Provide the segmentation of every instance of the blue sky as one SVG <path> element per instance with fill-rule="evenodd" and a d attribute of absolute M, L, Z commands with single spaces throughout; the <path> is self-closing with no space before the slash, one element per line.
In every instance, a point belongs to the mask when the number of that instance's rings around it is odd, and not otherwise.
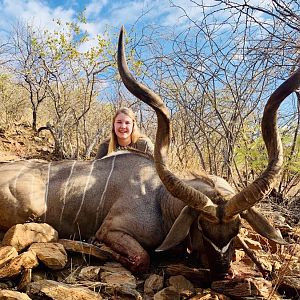
<path fill-rule="evenodd" d="M 139 29 L 146 25 L 170 26 L 179 31 L 187 24 L 188 20 L 183 15 L 183 11 L 177 7 L 182 7 L 191 19 L 198 20 L 202 18 L 202 13 L 199 7 L 194 3 L 198 2 L 201 3 L 201 0 L 111 0 L 67 0 L 63 1 L 57 0 L 0 0 L 0 41 L 10 31 L 12 26 L 20 21 L 36 26 L 40 29 L 54 30 L 56 25 L 53 21 L 59 19 L 64 23 L 74 21 L 79 12 L 85 9 L 85 14 L 87 18 L 87 22 L 82 29 L 86 31 L 91 39 L 95 38 L 97 34 L 101 34 L 105 29 L 107 25 L 112 29 L 113 27 L 117 33 L 121 25 L 125 25 L 126 29 L 130 29 L 133 24 L 137 25 L 135 29 Z M 267 6 L 273 0 L 246 0 L 254 5 Z M 202 0 L 206 6 L 217 4 L 216 0 Z M 220 18 L 226 18 L 228 12 L 220 11 Z M 255 17 L 256 19 L 265 17 L 258 13 Z M 235 2 L 243 3 L 244 0 L 235 0 Z M 165 32 L 163 27 L 160 32 Z M 214 17 L 218 16 L 214 13 Z"/>
<path fill-rule="evenodd" d="M 10 26 L 18 21 L 23 21 L 32 23 L 41 28 L 52 29 L 54 26 L 53 19 L 60 19 L 63 21 L 73 21 L 77 13 L 85 9 L 88 22 L 85 28 L 91 36 L 101 33 L 107 25 L 119 28 L 121 24 L 130 26 L 135 23 L 138 18 L 146 12 L 148 13 L 140 21 L 148 24 L 175 25 L 185 22 L 181 17 L 182 13 L 177 8 L 172 8 L 169 0 L 138 0 L 134 1 L 130 0 L 115 1 L 103 0 L 92 0 L 88 1 L 72 0 L 60 1 L 56 0 L 52 1 L 34 0 L 0 0 L 0 28 L 1 34 L 9 29 Z M 173 4 L 183 6 L 194 16 L 197 12 L 193 3 L 185 0 L 173 0 Z"/>
<path fill-rule="evenodd" d="M 198 5 L 194 4 L 197 2 L 201 3 L 201 0 L 119 0 L 68 0 L 64 1 L 54 0 L 50 1 L 42 0 L 0 0 L 0 38 L 5 36 L 5 34 L 11 30 L 11 26 L 21 21 L 43 30 L 44 29 L 52 30 L 56 28 L 54 20 L 60 19 L 63 23 L 76 20 L 76 16 L 84 9 L 87 22 L 82 29 L 87 32 L 90 38 L 94 38 L 97 34 L 101 34 L 108 24 L 110 29 L 114 28 L 117 32 L 121 25 L 125 25 L 127 31 L 135 23 L 136 29 L 141 28 L 145 25 L 169 26 L 174 28 L 178 31 L 187 24 L 188 19 L 183 16 L 183 11 L 177 7 L 182 7 L 191 19 L 198 20 L 202 18 L 202 12 Z M 216 0 L 204 0 L 205 6 L 216 5 Z M 261 4 L 262 0 L 248 0 L 253 4 Z M 226 18 L 226 12 L 221 10 L 220 17 Z M 263 0 L 265 6 L 270 0 Z M 241 2 L 244 0 L 236 0 L 236 2 Z"/>

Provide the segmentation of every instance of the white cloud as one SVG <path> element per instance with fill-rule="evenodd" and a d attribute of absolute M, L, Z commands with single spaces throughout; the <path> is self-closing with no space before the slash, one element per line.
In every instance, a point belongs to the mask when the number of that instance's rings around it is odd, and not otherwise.
<path fill-rule="evenodd" d="M 53 30 L 57 24 L 52 20 L 61 19 L 62 22 L 71 21 L 75 13 L 74 9 L 64 9 L 60 6 L 52 9 L 43 2 L 42 1 L 26 0 L 28 1 L 16 0 L 12 1 L 8 0 L 4 0 L 0 6 L 1 12 L 1 17 L 4 21 L 0 24 L 2 28 L 15 22 L 20 21 L 27 22 L 41 29 Z"/>
<path fill-rule="evenodd" d="M 88 23 L 80 25 L 81 29 L 87 32 L 89 36 L 94 37 L 98 36 L 96 35 L 103 31 L 103 23 L 97 22 L 88 22 Z"/>
<path fill-rule="evenodd" d="M 183 15 L 187 14 L 189 18 L 195 21 L 200 21 L 203 16 L 201 8 L 193 1 L 183 0 L 117 0 L 112 1 L 104 0 L 87 0 L 83 2 L 86 6 L 85 14 L 87 18 L 87 24 L 81 24 L 81 28 L 87 32 L 91 38 L 104 31 L 106 25 L 118 29 L 122 24 L 127 25 L 133 25 L 140 18 L 138 25 L 140 28 L 146 24 L 152 24 L 166 26 L 174 26 L 178 29 L 187 24 L 189 20 Z M 61 5 L 51 8 L 48 1 L 42 0 L 4 0 L 0 2 L 0 35 L 3 31 L 8 30 L 9 26 L 20 20 L 24 21 L 36 26 L 41 29 L 45 29 L 52 30 L 56 28 L 56 24 L 53 20 L 60 19 L 63 23 L 73 21 L 78 13 L 77 9 L 83 7 L 81 0 L 61 1 Z M 256 4 L 265 5 L 272 0 L 249 0 L 252 5 Z M 205 5 L 210 6 L 217 3 L 215 0 L 205 0 Z M 228 16 L 229 12 L 222 11 L 219 16 L 224 18 Z M 261 18 L 264 16 L 257 14 L 256 18 Z M 235 0 L 235 2 L 241 2 L 245 0 Z"/>
<path fill-rule="evenodd" d="M 81 29 L 87 32 L 88 36 L 89 36 L 89 40 L 84 43 L 80 46 L 79 51 L 84 52 L 88 51 L 88 50 L 97 45 L 98 42 L 96 36 L 101 33 L 104 32 L 104 24 L 99 22 L 94 23 L 90 22 L 91 23 L 83 24 L 81 25 Z"/>
<path fill-rule="evenodd" d="M 113 25 L 118 27 L 122 24 L 134 24 L 140 16 L 144 23 L 149 23 L 166 26 L 183 26 L 188 22 L 188 18 L 183 15 L 187 14 L 192 19 L 198 19 L 202 17 L 202 8 L 193 2 L 185 0 L 174 0 L 171 2 L 168 0 L 149 0 L 139 1 L 137 0 L 133 1 L 122 1 L 114 2 L 109 11 L 107 17 Z M 216 2 L 213 0 L 207 0 L 205 4 L 209 5 Z"/>
<path fill-rule="evenodd" d="M 86 8 L 85 13 L 87 18 L 94 16 L 100 13 L 103 8 L 104 8 L 106 4 L 107 6 L 108 0 L 92 0 L 92 2 L 87 5 Z"/>
<path fill-rule="evenodd" d="M 128 2 L 123 1 L 123 2 L 114 3 L 111 8 L 109 14 L 110 19 L 111 21 L 111 25 L 115 27 L 120 27 L 120 25 L 125 24 L 132 24 L 136 21 L 139 16 L 141 16 L 144 10 L 148 8 L 145 7 L 145 2 L 141 1 L 126 1 Z"/>
<path fill-rule="evenodd" d="M 105 24 L 118 29 L 122 24 L 127 25 L 133 25 L 141 17 L 140 24 L 146 24 L 166 25 L 170 26 L 175 25 L 179 27 L 185 24 L 187 18 L 183 17 L 183 11 L 177 8 L 171 7 L 169 0 L 119 0 L 114 1 L 102 0 L 93 0 L 85 2 L 86 6 L 85 14 L 87 18 L 87 23 L 80 26 L 85 30 L 93 37 L 104 31 Z M 60 19 L 63 23 L 72 21 L 78 12 L 74 9 L 79 6 L 80 0 L 68 2 L 69 6 L 65 2 L 60 6 L 52 8 L 48 5 L 48 1 L 38 0 L 4 0 L 0 5 L 0 29 L 5 28 L 19 20 L 24 21 L 36 26 L 41 29 L 53 30 L 57 26 L 53 20 Z M 200 12 L 198 6 L 189 1 L 183 0 L 173 0 L 174 5 L 182 6 L 190 18 L 199 18 Z"/>

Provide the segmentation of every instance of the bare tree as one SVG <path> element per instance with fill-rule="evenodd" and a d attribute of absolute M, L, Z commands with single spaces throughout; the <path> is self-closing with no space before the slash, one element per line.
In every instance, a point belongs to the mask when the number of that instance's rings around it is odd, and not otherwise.
<path fill-rule="evenodd" d="M 144 74 L 150 85 L 154 82 L 160 93 L 173 113 L 173 132 L 176 156 L 181 164 L 187 165 L 189 158 L 187 149 L 190 148 L 198 154 L 198 162 L 204 170 L 224 177 L 229 180 L 246 185 L 253 175 L 263 168 L 266 158 L 261 156 L 262 151 L 258 151 L 258 159 L 253 158 L 253 149 L 248 147 L 246 141 L 253 141 L 252 146 L 259 148 L 262 144 L 257 143 L 261 110 L 271 90 L 290 74 L 292 66 L 297 63 L 297 44 L 299 33 L 293 29 L 298 20 L 297 14 L 299 6 L 293 13 L 294 1 L 288 2 L 290 16 L 283 22 L 285 16 L 280 14 L 279 4 L 284 2 L 276 2 L 277 15 L 269 13 L 267 18 L 260 18 L 255 12 L 263 13 L 261 7 L 250 7 L 248 2 L 241 5 L 232 1 L 218 1 L 213 6 L 203 1 L 187 1 L 184 6 L 177 6 L 171 1 L 175 9 L 182 11 L 181 18 L 186 21 L 180 32 L 179 26 L 175 29 L 147 26 L 143 28 L 143 36 L 135 41 L 133 48 L 140 49 L 137 53 L 144 63 L 143 68 Z M 290 120 L 296 116 L 297 110 L 285 114 Z M 197 9 L 197 15 L 185 8 L 189 5 L 193 6 L 193 10 Z M 292 146 L 293 153 L 299 153 Z"/>
<path fill-rule="evenodd" d="M 74 157 L 78 158 L 84 153 L 89 155 L 91 146 L 95 142 L 102 131 L 98 128 L 94 128 L 92 133 L 91 131 L 89 119 L 92 116 L 88 114 L 93 104 L 97 102 L 102 83 L 104 80 L 103 74 L 113 63 L 108 51 L 110 46 L 109 40 L 105 37 L 98 36 L 96 45 L 85 51 L 79 49 L 87 41 L 87 37 L 83 35 L 79 40 L 72 36 L 84 34 L 79 31 L 77 24 L 67 24 L 64 30 L 52 33 L 50 32 L 45 32 L 45 47 L 40 51 L 44 51 L 40 58 L 42 62 L 44 71 L 49 75 L 49 81 L 47 85 L 47 96 L 51 101 L 51 105 L 53 109 L 52 119 L 53 123 L 47 126 L 52 134 L 55 141 L 55 153 L 60 157 Z"/>
<path fill-rule="evenodd" d="M 11 72 L 17 79 L 18 84 L 28 92 L 32 110 L 32 129 L 37 132 L 37 125 L 38 111 L 41 104 L 47 97 L 47 87 L 49 83 L 49 73 L 43 67 L 40 58 L 40 51 L 42 40 L 40 35 L 38 29 L 34 29 L 29 25 L 20 23 L 15 26 L 11 35 L 10 46 L 10 61 L 9 63 Z"/>

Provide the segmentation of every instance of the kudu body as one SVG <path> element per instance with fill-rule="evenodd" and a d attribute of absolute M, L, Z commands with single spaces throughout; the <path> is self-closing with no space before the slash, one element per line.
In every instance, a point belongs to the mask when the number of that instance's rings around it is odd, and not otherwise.
<path fill-rule="evenodd" d="M 145 155 L 134 152 L 120 151 L 112 155 L 93 161 L 64 161 L 48 162 L 36 160 L 25 160 L 0 163 L 0 171 L 3 175 L 0 179 L 0 224 L 2 229 L 7 229 L 16 224 L 31 221 L 39 221 L 48 223 L 58 230 L 60 237 L 88 240 L 96 235 L 97 239 L 107 244 L 115 253 L 115 258 L 133 271 L 140 272 L 147 270 L 150 262 L 148 252 L 158 247 L 162 242 L 185 205 L 182 201 L 175 198 L 165 189 L 156 171 L 153 159 Z M 210 193 L 214 189 L 199 178 L 188 180 L 187 183 Z M 220 181 L 221 187 L 226 193 L 231 193 L 231 187 L 224 181 Z"/>
<path fill-rule="evenodd" d="M 184 181 L 177 178 L 167 169 L 165 164 L 169 135 L 169 119 L 167 110 L 158 96 L 134 80 L 128 71 L 123 46 L 123 31 L 121 31 L 118 50 L 118 66 L 123 82 L 132 93 L 156 110 L 158 117 L 158 128 L 155 152 L 155 160 L 138 153 L 118 152 L 98 160 L 86 162 L 73 161 L 43 162 L 34 160 L 0 163 L 0 225 L 3 230 L 15 224 L 33 220 L 40 220 L 50 224 L 59 231 L 60 237 L 74 237 L 87 239 L 94 236 L 114 250 L 114 258 L 135 272 L 144 272 L 149 266 L 149 251 L 156 249 L 165 250 L 185 240 L 189 241 L 188 247 L 203 264 L 209 265 L 213 278 L 226 276 L 230 265 L 233 240 L 240 228 L 240 217 L 245 218 L 256 231 L 272 240 L 283 243 L 280 233 L 274 229 L 263 216 L 250 207 L 258 201 L 269 191 L 281 168 L 282 160 L 282 152 L 280 139 L 277 135 L 276 119 L 274 113 L 274 97 L 278 98 L 276 111 L 282 100 L 300 85 L 299 70 L 285 84 L 269 102 L 271 117 L 267 107 L 264 118 L 268 124 L 270 118 L 271 129 L 267 126 L 267 134 L 271 140 L 267 145 L 270 161 L 267 169 L 256 183 L 259 191 L 255 191 L 253 185 L 246 190 L 246 194 L 236 194 L 227 182 L 217 176 L 205 176 Z"/>

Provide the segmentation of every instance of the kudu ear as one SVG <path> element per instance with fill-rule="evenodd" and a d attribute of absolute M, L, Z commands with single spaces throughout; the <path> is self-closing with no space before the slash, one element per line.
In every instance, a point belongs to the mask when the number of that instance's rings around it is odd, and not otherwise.
<path fill-rule="evenodd" d="M 243 218 L 248 222 L 255 231 L 264 237 L 268 238 L 268 239 L 280 244 L 284 245 L 288 244 L 283 238 L 279 230 L 278 229 L 276 230 L 263 215 L 253 208 L 250 208 L 239 215 Z"/>
<path fill-rule="evenodd" d="M 162 244 L 155 250 L 156 252 L 165 251 L 177 245 L 185 239 L 189 232 L 190 228 L 190 227 L 199 214 L 197 211 L 192 208 L 188 206 L 185 206 L 175 221 L 166 237 L 165 238 Z"/>

